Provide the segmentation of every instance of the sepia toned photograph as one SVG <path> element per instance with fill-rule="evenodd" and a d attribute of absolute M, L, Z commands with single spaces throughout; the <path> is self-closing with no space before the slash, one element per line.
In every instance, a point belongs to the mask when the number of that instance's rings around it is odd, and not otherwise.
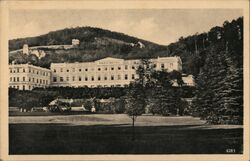
<path fill-rule="evenodd" d="M 249 21 L 245 16 L 243 8 L 111 8 L 60 8 L 54 9 L 42 8 L 13 8 L 8 11 L 8 48 L 7 59 L 8 69 L 5 78 L 8 84 L 7 90 L 8 132 L 8 156 L 25 155 L 153 155 L 211 155 L 220 154 L 231 156 L 244 155 L 249 149 L 244 148 L 245 113 L 244 94 L 244 51 L 245 21 Z"/>

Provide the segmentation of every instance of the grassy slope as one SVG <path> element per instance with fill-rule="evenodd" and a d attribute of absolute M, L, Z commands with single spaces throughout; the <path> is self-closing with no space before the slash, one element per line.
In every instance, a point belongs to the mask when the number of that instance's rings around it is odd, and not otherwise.
<path fill-rule="evenodd" d="M 128 118 L 123 115 L 116 115 L 112 118 L 108 115 L 94 116 L 77 116 L 75 121 L 72 116 L 57 117 L 49 123 L 29 123 L 20 122 L 17 124 L 9 124 L 10 136 L 10 154 L 207 154 L 222 154 L 226 153 L 226 149 L 235 149 L 235 153 L 242 153 L 242 135 L 243 131 L 242 128 L 215 128 L 211 125 L 203 125 L 203 123 L 189 117 L 179 119 L 176 117 L 167 117 L 163 118 L 154 116 L 147 116 L 139 117 L 136 124 L 136 141 L 131 141 L 131 129 Z M 95 125 L 89 126 L 88 123 L 84 124 L 85 121 L 97 122 Z M 107 120 L 109 120 L 110 124 L 107 124 Z M 19 117 L 15 118 L 21 120 L 22 119 Z M 74 124 L 69 124 L 73 122 L 74 120 Z M 160 123 L 156 125 L 155 122 Z M 30 122 L 33 122 L 31 118 Z"/>

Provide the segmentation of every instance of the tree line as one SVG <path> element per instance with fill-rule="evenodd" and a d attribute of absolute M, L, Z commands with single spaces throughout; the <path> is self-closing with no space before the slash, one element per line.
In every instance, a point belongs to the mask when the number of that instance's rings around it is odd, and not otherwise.
<path fill-rule="evenodd" d="M 213 27 L 208 34 L 209 37 L 208 46 L 201 50 L 197 50 L 195 57 L 201 62 L 199 70 L 197 70 L 196 79 L 196 88 L 195 97 L 193 101 L 193 112 L 200 117 L 208 120 L 209 122 L 217 124 L 224 123 L 243 124 L 243 19 L 242 17 L 238 19 L 231 22 L 225 21 L 222 27 Z"/>

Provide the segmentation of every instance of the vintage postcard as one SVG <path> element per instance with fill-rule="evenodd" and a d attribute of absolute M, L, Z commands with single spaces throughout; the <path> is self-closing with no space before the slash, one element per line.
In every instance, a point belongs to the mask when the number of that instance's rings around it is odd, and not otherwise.
<path fill-rule="evenodd" d="M 207 1 L 109 1 L 20 1 L 0 1 L 0 9 L 1 99 L 1 137 L 0 160 L 160 160 L 249 161 L 249 1 Z"/>

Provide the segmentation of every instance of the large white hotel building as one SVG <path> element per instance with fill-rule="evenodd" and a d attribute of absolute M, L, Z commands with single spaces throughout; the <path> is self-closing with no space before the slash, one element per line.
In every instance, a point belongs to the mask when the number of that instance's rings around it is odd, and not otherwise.
<path fill-rule="evenodd" d="M 136 70 L 140 63 L 140 59 L 131 60 L 127 60 L 108 57 L 106 58 L 91 62 L 61 63 L 52 63 L 49 69 L 42 68 L 27 64 L 9 64 L 10 77 L 10 81 L 9 86 L 12 88 L 16 88 L 22 90 L 31 90 L 35 87 L 44 87 L 42 88 L 51 87 L 92 87 L 124 87 L 137 78 Z M 174 70 L 178 71 L 182 71 L 182 63 L 180 57 L 159 57 L 154 59 L 150 59 L 155 70 L 166 70 L 170 72 Z M 183 78 L 185 84 L 193 87 L 193 78 L 190 74 L 189 76 Z"/>

